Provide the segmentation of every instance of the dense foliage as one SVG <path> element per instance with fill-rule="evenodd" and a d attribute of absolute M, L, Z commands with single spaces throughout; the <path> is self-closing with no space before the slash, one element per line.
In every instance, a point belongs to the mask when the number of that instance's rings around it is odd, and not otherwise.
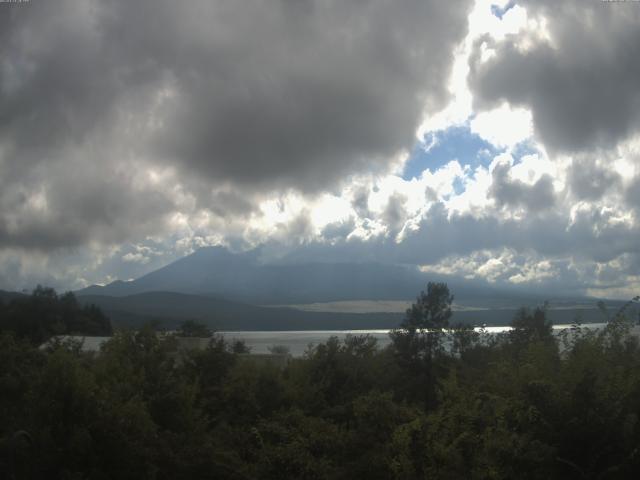
<path fill-rule="evenodd" d="M 613 317 L 606 328 L 596 331 L 577 328 L 561 337 L 553 336 L 543 309 L 520 311 L 514 322 L 514 331 L 495 337 L 463 328 L 447 330 L 451 298 L 445 286 L 432 285 L 421 295 L 389 347 L 380 350 L 371 336 L 351 336 L 340 342 L 336 337 L 309 349 L 304 358 L 292 358 L 284 368 L 237 352 L 219 336 L 213 336 L 206 351 L 182 351 L 176 348 L 177 337 L 157 335 L 151 328 L 117 332 L 98 355 L 84 353 L 72 342 L 53 345 L 46 353 L 8 332 L 0 336 L 0 478 L 101 479 L 392 479 L 633 478 L 640 469 L 640 348 L 622 315 Z"/>
<path fill-rule="evenodd" d="M 78 334 L 99 336 L 104 335 L 111 335 L 112 331 L 111 323 L 98 307 L 91 305 L 81 306 L 73 293 L 69 292 L 59 295 L 53 289 L 39 286 L 29 295 L 19 296 L 10 300 L 6 305 L 0 299 L 0 331 L 11 331 L 19 338 L 24 338 L 35 344 L 39 344 L 55 335 L 69 335 Z"/>

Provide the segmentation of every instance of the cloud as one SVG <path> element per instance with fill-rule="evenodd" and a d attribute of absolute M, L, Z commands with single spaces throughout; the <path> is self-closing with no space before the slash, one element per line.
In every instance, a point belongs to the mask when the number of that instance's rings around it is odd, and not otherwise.
<path fill-rule="evenodd" d="M 408 197 L 400 193 L 396 192 L 388 198 L 388 202 L 383 212 L 382 217 L 383 223 L 389 227 L 390 231 L 395 232 L 399 231 L 402 227 L 407 217 L 407 212 L 405 206 Z"/>
<path fill-rule="evenodd" d="M 628 187 L 625 192 L 625 199 L 628 205 L 635 209 L 640 217 L 640 176 L 634 178 Z"/>
<path fill-rule="evenodd" d="M 548 291 L 577 293 L 586 291 L 603 295 L 622 295 L 638 283 L 633 273 L 632 261 L 640 252 L 637 241 L 640 230 L 637 220 L 624 203 L 623 192 L 631 205 L 637 201 L 636 179 L 623 180 L 619 172 L 627 170 L 626 153 L 621 150 L 612 154 L 611 158 L 623 155 L 619 160 L 603 160 L 617 166 L 604 173 L 600 162 L 591 163 L 592 157 L 549 160 L 543 152 L 524 155 L 516 159 L 506 153 L 498 154 L 489 165 L 472 168 L 453 162 L 409 180 L 391 176 L 379 178 L 365 189 L 366 183 L 355 188 L 361 198 L 369 198 L 365 218 L 358 213 L 362 210 L 353 204 L 350 222 L 342 225 L 340 236 L 320 234 L 278 253 L 281 261 L 374 261 L 381 259 L 390 262 L 424 266 L 427 271 L 465 278 L 472 278 L 502 286 L 525 288 L 534 287 Z M 607 276 L 594 273 L 605 266 L 608 270 Z M 584 163 L 586 176 L 576 172 Z M 611 179 L 611 185 L 601 185 Z"/>
<path fill-rule="evenodd" d="M 145 264 L 149 262 L 150 258 L 146 256 L 141 253 L 133 253 L 131 252 L 126 254 L 121 258 L 124 262 Z"/>
<path fill-rule="evenodd" d="M 500 207 L 507 207 L 512 208 L 525 207 L 528 212 L 537 212 L 550 209 L 555 204 L 555 194 L 552 177 L 547 174 L 542 175 L 536 182 L 530 185 L 519 180 L 511 178 L 511 164 L 504 162 L 500 162 L 494 168 L 492 173 L 493 181 L 489 194 L 493 198 Z"/>
<path fill-rule="evenodd" d="M 512 109 L 507 105 L 503 105 L 493 110 L 479 113 L 471 120 L 470 125 L 471 131 L 475 133 L 495 146 L 502 147 L 513 147 L 531 137 L 533 133 L 531 115 L 527 110 L 517 109 Z"/>
<path fill-rule="evenodd" d="M 131 22 L 124 30 L 125 40 L 136 46 L 148 34 L 154 43 L 143 41 L 145 58 L 150 57 L 169 73 L 166 88 L 172 93 L 158 112 L 163 124 L 147 138 L 155 154 L 169 162 L 180 161 L 185 170 L 213 179 L 253 185 L 296 187 L 313 191 L 358 170 L 386 170 L 390 158 L 410 147 L 425 105 L 435 109 L 443 104 L 449 94 L 443 86 L 450 68 L 453 46 L 465 35 L 467 2 L 460 2 L 454 7 L 434 1 L 410 1 L 399 8 L 393 1 L 369 0 L 356 6 L 336 1 L 311 1 L 298 5 L 289 1 L 257 2 L 196 2 L 189 8 L 171 1 L 126 3 L 117 16 Z M 163 32 L 161 37 L 144 29 L 148 10 L 160 10 L 152 17 Z M 186 24 L 197 33 L 197 38 L 183 38 Z"/>
<path fill-rule="evenodd" d="M 520 288 L 538 285 L 598 292 L 628 292 L 638 283 L 640 183 L 638 130 L 640 126 L 640 74 L 634 48 L 640 41 L 640 12 L 632 3 L 472 0 L 458 2 L 369 0 L 353 3 L 334 0 L 275 1 L 61 0 L 0 6 L 0 286 L 19 288 L 38 282 L 71 287 L 139 276 L 205 245 L 222 244 L 241 251 L 258 247 L 266 261 L 383 261 L 420 265 L 430 271 Z"/>
<path fill-rule="evenodd" d="M 573 193 L 578 200 L 582 200 L 595 201 L 600 200 L 607 191 L 620 191 L 622 187 L 622 180 L 619 173 L 603 165 L 592 157 L 585 158 L 575 158 L 572 163 L 569 169 L 569 181 Z"/>
<path fill-rule="evenodd" d="M 125 165 L 100 163 L 100 158 L 93 158 L 95 165 L 87 164 L 85 154 L 65 150 L 66 159 L 54 158 L 53 162 L 64 162 L 64 165 L 49 165 L 45 163 L 22 177 L 12 178 L 12 166 L 8 166 L 9 175 L 0 177 L 0 246 L 44 250 L 75 247 L 95 242 L 107 245 L 117 243 L 161 229 L 166 225 L 165 214 L 173 208 L 175 204 L 170 192 L 159 191 L 144 181 L 145 174 Z"/>
<path fill-rule="evenodd" d="M 456 277 L 462 277 L 468 280 L 484 280 L 491 284 L 509 284 L 514 287 L 525 283 L 529 287 L 554 280 L 562 273 L 566 274 L 567 263 L 563 260 L 559 261 L 551 261 L 532 254 L 527 255 L 508 248 L 503 248 L 492 250 L 481 250 L 465 256 L 449 256 L 436 265 L 423 266 L 421 271 Z M 573 288 L 577 283 L 574 279 Z"/>
<path fill-rule="evenodd" d="M 517 3 L 526 9 L 528 22 L 517 34 L 508 35 L 502 40 L 495 40 L 489 35 L 477 41 L 470 62 L 470 82 L 476 109 L 491 109 L 505 102 L 531 110 L 536 133 L 550 151 L 565 152 L 584 152 L 592 149 L 613 147 L 620 141 L 625 139 L 640 127 L 640 67 L 637 61 L 637 46 L 640 42 L 640 11 L 631 1 L 626 4 L 599 2 L 522 0 Z"/>
<path fill-rule="evenodd" d="M 449 5 L 433 0 L 412 0 L 400 6 L 390 0 L 366 0 L 355 5 L 333 0 L 246 2 L 195 0 L 180 2 L 165 0 L 64 0 L 1 6 L 0 85 L 0 247 L 44 250 L 82 247 L 93 243 L 111 245 L 183 228 L 185 221 L 203 231 L 223 227 L 225 234 L 241 234 L 247 222 L 260 216 L 259 205 L 273 192 L 295 190 L 312 196 L 339 187 L 346 177 L 363 171 L 385 173 L 413 143 L 424 112 L 439 109 L 450 96 L 444 85 L 450 71 L 454 46 L 465 36 L 470 0 Z"/>
<path fill-rule="evenodd" d="M 345 221 L 341 221 L 335 222 L 328 224 L 322 229 L 321 233 L 321 237 L 329 241 L 344 240 L 350 234 L 355 230 L 356 226 L 355 219 L 351 217 Z"/>

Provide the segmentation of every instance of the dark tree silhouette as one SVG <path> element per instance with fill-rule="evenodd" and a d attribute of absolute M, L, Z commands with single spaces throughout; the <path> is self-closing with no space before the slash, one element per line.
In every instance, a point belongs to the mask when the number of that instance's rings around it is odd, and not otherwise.
<path fill-rule="evenodd" d="M 46 287 L 38 286 L 30 296 L 23 296 L 13 299 L 0 310 L 0 331 L 10 331 L 19 337 L 24 338 L 35 344 L 41 344 L 54 335 L 112 335 L 112 329 L 110 321 L 96 305 L 80 305 L 73 293 L 69 292 L 58 296 L 54 289 Z"/>
<path fill-rule="evenodd" d="M 444 354 L 443 341 L 452 313 L 451 307 L 453 299 L 446 284 L 429 282 L 426 291 L 422 291 L 411 308 L 406 311 L 406 316 L 399 329 L 393 330 L 390 335 L 398 361 L 410 379 L 404 383 L 411 386 L 411 390 L 408 395 L 415 398 L 421 398 L 425 403 L 427 410 L 435 407 L 436 403 L 439 373 L 441 369 L 437 359 Z"/>
<path fill-rule="evenodd" d="M 448 328 L 450 319 L 452 315 L 451 307 L 454 297 L 450 294 L 449 289 L 446 283 L 437 283 L 429 282 L 426 291 L 422 291 L 411 308 L 406 310 L 406 317 L 400 327 L 409 331 L 423 330 L 438 331 Z"/>
<path fill-rule="evenodd" d="M 182 322 L 178 330 L 178 335 L 184 337 L 197 337 L 208 338 L 212 336 L 212 331 L 205 325 L 192 319 Z"/>

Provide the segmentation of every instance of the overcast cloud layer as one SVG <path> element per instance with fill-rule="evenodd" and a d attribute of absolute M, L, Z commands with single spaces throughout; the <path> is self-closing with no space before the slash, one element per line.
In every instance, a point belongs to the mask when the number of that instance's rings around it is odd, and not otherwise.
<path fill-rule="evenodd" d="M 223 244 L 239 250 L 261 246 L 266 261 L 387 260 L 419 266 L 425 270 L 496 284 L 625 297 L 640 288 L 640 128 L 640 68 L 636 59 L 640 36 L 640 6 L 634 2 L 491 0 L 443 2 L 421 0 L 305 1 L 32 0 L 24 4 L 0 4 L 0 288 L 23 288 L 41 282 L 64 288 L 135 277 L 204 245 Z"/>
<path fill-rule="evenodd" d="M 0 132 L 3 183 L 1 244 L 42 248 L 80 245 L 92 240 L 108 243 L 132 239 L 153 229 L 164 213 L 182 209 L 174 195 L 152 185 L 155 176 L 175 177 L 200 206 L 240 214 L 251 209 L 252 194 L 284 187 L 315 193 L 357 171 L 386 171 L 392 159 L 412 146 L 423 109 L 441 107 L 447 99 L 446 84 L 454 45 L 465 35 L 467 2 L 457 2 L 454 8 L 435 1 L 406 1 L 400 9 L 392 1 L 370 0 L 355 4 L 339 1 L 191 1 L 57 0 L 32 2 L 27 5 L 2 5 Z M 212 189 L 237 185 L 240 190 L 211 195 Z"/>

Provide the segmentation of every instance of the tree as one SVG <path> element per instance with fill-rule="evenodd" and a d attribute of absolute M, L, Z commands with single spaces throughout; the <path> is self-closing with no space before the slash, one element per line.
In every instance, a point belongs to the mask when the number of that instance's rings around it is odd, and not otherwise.
<path fill-rule="evenodd" d="M 535 308 L 532 312 L 524 307 L 518 310 L 514 318 L 511 323 L 512 328 L 511 335 L 512 340 L 518 343 L 528 343 L 532 341 L 546 341 L 553 338 L 552 331 L 552 325 L 551 321 L 547 319 L 546 313 L 547 305 Z"/>
<path fill-rule="evenodd" d="M 212 336 L 211 330 L 205 325 L 194 320 L 187 320 L 182 322 L 180 326 L 178 331 L 178 335 L 184 337 L 195 337 L 208 338 Z"/>
<path fill-rule="evenodd" d="M 232 342 L 231 347 L 231 349 L 234 354 L 246 354 L 250 353 L 251 349 L 248 345 L 247 347 L 245 340 L 236 339 Z"/>
<path fill-rule="evenodd" d="M 276 345 L 278 344 L 268 347 L 268 349 L 271 354 L 278 355 L 289 355 L 291 354 L 290 349 L 291 348 L 285 345 Z"/>
<path fill-rule="evenodd" d="M 396 349 L 408 359 L 431 358 L 435 353 L 440 351 L 442 346 L 442 339 L 452 314 L 451 306 L 454 298 L 450 293 L 448 287 L 445 283 L 438 283 L 428 282 L 427 291 L 422 291 L 411 308 L 407 309 L 405 318 L 398 329 L 391 332 L 391 338 Z"/>
<path fill-rule="evenodd" d="M 30 296 L 21 296 L 12 299 L 9 304 L 0 310 L 0 330 L 14 332 L 19 338 L 26 338 L 34 344 L 39 345 L 53 336 L 60 335 L 112 335 L 112 329 L 110 321 L 96 305 L 81 305 L 71 291 L 59 296 L 52 288 L 38 286 Z"/>
<path fill-rule="evenodd" d="M 410 386 L 409 396 L 422 399 L 428 409 L 436 405 L 438 373 L 441 369 L 435 359 L 444 353 L 443 341 L 452 313 L 451 307 L 453 299 L 446 284 L 429 282 L 426 291 L 422 291 L 411 308 L 406 311 L 406 317 L 401 324 L 400 328 L 392 331 L 390 335 L 398 363 L 404 372 L 410 376 L 406 385 Z"/>
<path fill-rule="evenodd" d="M 450 294 L 449 289 L 446 283 L 440 283 L 428 282 L 426 294 L 423 290 L 411 308 L 406 310 L 406 317 L 401 326 L 404 330 L 413 331 L 419 330 L 441 331 L 449 326 L 449 320 L 452 315 L 451 307 L 454 297 Z"/>

